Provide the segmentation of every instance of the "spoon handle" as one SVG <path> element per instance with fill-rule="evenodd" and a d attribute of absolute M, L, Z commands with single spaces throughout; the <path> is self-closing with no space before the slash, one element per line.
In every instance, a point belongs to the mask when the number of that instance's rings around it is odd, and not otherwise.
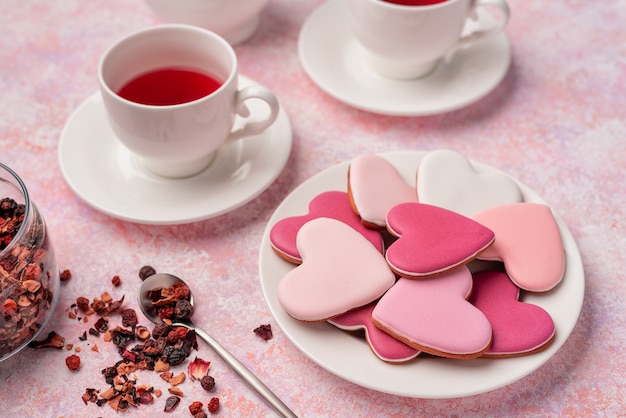
<path fill-rule="evenodd" d="M 257 377 L 244 365 L 226 349 L 221 345 L 206 332 L 200 328 L 194 327 L 196 334 L 206 342 L 233 370 L 244 380 L 279 414 L 284 417 L 297 418 L 297 416 Z"/>

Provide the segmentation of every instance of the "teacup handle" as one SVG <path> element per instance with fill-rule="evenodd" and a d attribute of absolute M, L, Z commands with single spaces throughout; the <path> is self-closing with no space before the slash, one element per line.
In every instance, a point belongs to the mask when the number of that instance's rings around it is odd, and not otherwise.
<path fill-rule="evenodd" d="M 481 7 L 492 6 L 500 10 L 502 16 L 498 23 L 492 27 L 484 30 L 476 30 L 460 38 L 458 43 L 455 45 L 455 49 L 474 42 L 494 35 L 501 32 L 507 26 L 510 16 L 510 10 L 506 0 L 474 0 L 469 15 L 470 19 L 477 20 L 478 18 L 477 10 Z"/>
<path fill-rule="evenodd" d="M 254 85 L 245 87 L 237 92 L 235 107 L 237 114 L 244 118 L 250 117 L 250 112 L 245 102 L 250 99 L 259 99 L 265 102 L 269 106 L 270 113 L 266 119 L 256 121 L 246 122 L 244 126 L 232 132 L 229 136 L 229 140 L 234 140 L 253 135 L 262 133 L 274 123 L 278 116 L 280 108 L 278 101 L 273 93 L 268 89 L 261 86 Z"/>

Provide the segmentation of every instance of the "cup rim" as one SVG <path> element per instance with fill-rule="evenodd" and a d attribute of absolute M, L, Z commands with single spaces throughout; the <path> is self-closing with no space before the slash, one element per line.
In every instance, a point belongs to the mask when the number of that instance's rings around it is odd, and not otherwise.
<path fill-rule="evenodd" d="M 422 11 L 428 9 L 433 9 L 445 7 L 447 4 L 452 3 L 459 1 L 460 0 L 443 0 L 439 2 L 427 5 L 416 5 L 400 4 L 391 2 L 384 0 L 369 0 L 370 2 L 378 4 L 382 7 L 399 10 L 410 11 Z"/>
<path fill-rule="evenodd" d="M 199 102 L 207 100 L 220 93 L 230 85 L 238 73 L 238 61 L 233 47 L 222 37 L 218 34 L 207 29 L 192 25 L 179 23 L 167 23 L 155 25 L 128 33 L 117 40 L 107 48 L 100 58 L 98 65 L 98 80 L 101 87 L 111 96 L 124 103 L 138 108 L 151 109 L 173 109 L 191 106 Z M 122 44 L 132 39 L 151 32 L 164 31 L 166 30 L 179 30 L 192 31 L 212 38 L 224 47 L 233 63 L 233 66 L 227 78 L 221 84 L 219 88 L 209 94 L 194 100 L 176 104 L 168 105 L 157 105 L 145 104 L 126 99 L 113 90 L 104 79 L 103 72 L 103 68 L 106 60 L 114 49 L 118 48 Z"/>

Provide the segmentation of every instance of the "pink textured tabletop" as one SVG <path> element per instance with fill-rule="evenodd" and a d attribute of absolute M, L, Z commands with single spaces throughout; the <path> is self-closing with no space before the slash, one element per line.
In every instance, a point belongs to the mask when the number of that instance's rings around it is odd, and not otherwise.
<path fill-rule="evenodd" d="M 459 110 L 428 116 L 390 116 L 363 111 L 338 101 L 318 87 L 306 73 L 298 55 L 298 39 L 303 23 L 324 1 L 271 0 L 262 15 L 261 26 L 252 38 L 235 48 L 242 74 L 272 89 L 290 118 L 294 142 L 285 169 L 262 194 L 239 208 L 210 219 L 179 225 L 149 225 L 116 219 L 90 207 L 69 188 L 59 165 L 58 148 L 63 127 L 80 104 L 97 90 L 96 66 L 103 51 L 120 36 L 161 21 L 142 0 L 113 0 L 105 2 L 29 0 L 17 4 L 0 0 L 0 160 L 20 175 L 47 222 L 61 270 L 69 269 L 73 277 L 60 285 L 60 296 L 51 320 L 38 339 L 54 329 L 73 349 L 26 349 L 0 364 L 0 415 L 8 417 L 90 417 L 115 415 L 108 405 L 84 404 L 81 398 L 87 387 L 102 390 L 108 387 L 100 371 L 120 360 L 116 349 L 100 337 L 77 338 L 96 321 L 92 316 L 86 324 L 69 317 L 70 307 L 80 295 L 91 299 L 108 291 L 115 299 L 125 295 L 125 307 L 138 309 L 139 269 L 145 265 L 186 278 L 196 296 L 195 322 L 208 330 L 300 416 L 617 416 L 626 414 L 626 284 L 622 270 L 626 235 L 626 28 L 626 9 L 620 0 L 602 2 L 510 0 L 511 20 L 506 30 L 511 49 L 512 61 L 502 81 L 487 96 Z M 449 148 L 510 174 L 543 197 L 569 228 L 580 250 L 585 274 L 585 298 L 580 317 L 567 341 L 543 366 L 517 381 L 486 393 L 448 399 L 430 399 L 399 396 L 369 389 L 334 375 L 302 353 L 277 324 L 264 298 L 259 275 L 259 254 L 263 233 L 275 209 L 298 185 L 327 168 L 365 153 Z M 187 407 L 197 399 L 206 405 L 211 397 L 220 397 L 219 416 L 274 416 L 274 412 L 200 340 L 198 350 L 190 355 L 211 361 L 210 374 L 216 378 L 216 390 L 210 393 L 188 379 L 179 386 L 185 394 L 176 416 L 191 416 Z M 128 416 L 160 416 L 169 386 L 156 372 L 137 372 L 138 381 L 166 392 L 152 404 L 128 408 Z M 80 347 L 81 368 L 73 373 L 65 366 L 65 358 Z M 275 336 L 266 342 L 252 331 L 261 324 L 271 324 Z M 119 274 L 122 284 L 114 288 L 110 278 Z M 152 326 L 141 314 L 140 324 Z M 186 371 L 186 363 L 173 371 Z"/>

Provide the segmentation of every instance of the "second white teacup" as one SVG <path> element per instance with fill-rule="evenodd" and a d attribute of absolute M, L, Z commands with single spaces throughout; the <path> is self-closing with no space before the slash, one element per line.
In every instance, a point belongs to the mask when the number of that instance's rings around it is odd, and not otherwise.
<path fill-rule="evenodd" d="M 365 61 L 370 67 L 383 76 L 398 79 L 411 79 L 426 76 L 433 70 L 444 55 L 461 46 L 499 33 L 505 28 L 509 18 L 509 10 L 506 0 L 348 0 L 349 4 L 351 28 L 357 40 L 364 47 Z M 501 15 L 497 23 L 488 28 L 461 36 L 465 25 L 469 19 L 476 16 L 478 8 L 492 7 L 497 9 Z"/>
<path fill-rule="evenodd" d="M 279 114 L 279 104 L 272 92 L 264 87 L 255 85 L 238 89 L 238 67 L 237 58 L 230 44 L 217 34 L 192 25 L 167 24 L 147 28 L 124 37 L 107 50 L 100 61 L 98 71 L 100 89 L 109 122 L 115 135 L 140 161 L 149 171 L 162 176 L 175 178 L 191 176 L 204 170 L 213 160 L 216 150 L 227 141 L 261 133 L 273 124 Z M 268 104 L 269 112 L 261 120 L 249 114 L 245 101 L 258 98 Z M 244 117 L 246 124 L 232 132 L 237 114 Z"/>

